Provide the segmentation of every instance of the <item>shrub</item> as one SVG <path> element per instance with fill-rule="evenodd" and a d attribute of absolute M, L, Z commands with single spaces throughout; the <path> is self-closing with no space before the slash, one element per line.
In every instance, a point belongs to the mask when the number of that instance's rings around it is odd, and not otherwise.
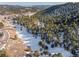
<path fill-rule="evenodd" d="M 4 25 L 1 21 L 0 24 L 0 29 L 4 27 Z"/>
<path fill-rule="evenodd" d="M 0 37 L 4 36 L 3 35 L 2 31 L 1 33 L 0 31 Z"/>
<path fill-rule="evenodd" d="M 44 47 L 45 50 L 48 50 L 48 46 L 46 44 Z"/>
<path fill-rule="evenodd" d="M 7 57 L 5 50 L 3 49 L 4 50 L 0 50 L 0 57 Z"/>
<path fill-rule="evenodd" d="M 40 55 L 39 51 L 35 51 L 33 55 L 36 57 L 39 57 Z"/>
<path fill-rule="evenodd" d="M 42 46 L 42 41 L 39 41 L 39 46 Z"/>

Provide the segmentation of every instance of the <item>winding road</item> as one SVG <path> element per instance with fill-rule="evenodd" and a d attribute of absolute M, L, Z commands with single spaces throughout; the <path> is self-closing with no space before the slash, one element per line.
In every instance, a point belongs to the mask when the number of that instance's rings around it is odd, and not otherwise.
<path fill-rule="evenodd" d="M 4 47 L 5 48 L 6 45 L 9 38 L 9 33 L 4 30 L 5 29 L 0 29 L 0 32 L 4 33 L 3 34 L 3 35 L 0 39 L 0 49 L 1 51 Z"/>

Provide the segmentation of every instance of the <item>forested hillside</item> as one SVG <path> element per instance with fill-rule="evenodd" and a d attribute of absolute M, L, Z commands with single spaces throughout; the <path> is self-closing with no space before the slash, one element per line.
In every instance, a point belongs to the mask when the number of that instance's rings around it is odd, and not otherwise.
<path fill-rule="evenodd" d="M 47 48 L 46 44 L 50 44 L 51 42 L 51 46 L 52 48 L 54 47 L 61 46 L 63 43 L 64 48 L 69 51 L 75 56 L 79 56 L 79 3 L 65 3 L 67 4 L 58 5 L 50 7 L 42 11 L 41 11 L 30 17 L 26 16 L 28 17 L 25 16 L 19 17 L 16 18 L 18 24 L 22 24 L 21 25 L 26 27 L 28 30 L 28 32 L 32 33 L 34 35 L 40 35 L 41 37 L 41 42 L 40 40 L 39 45 L 43 47 L 44 49 L 48 49 L 48 46 Z M 54 46 L 53 44 L 54 41 Z M 62 42 L 61 40 L 62 38 Z"/>
<path fill-rule="evenodd" d="M 66 4 L 52 6 L 38 13 L 40 14 L 37 15 L 41 15 L 42 17 L 42 15 L 45 16 L 52 16 L 65 15 L 75 12 L 79 10 L 79 3 L 64 3 Z M 79 12 L 78 11 L 78 13 L 79 13 Z"/>

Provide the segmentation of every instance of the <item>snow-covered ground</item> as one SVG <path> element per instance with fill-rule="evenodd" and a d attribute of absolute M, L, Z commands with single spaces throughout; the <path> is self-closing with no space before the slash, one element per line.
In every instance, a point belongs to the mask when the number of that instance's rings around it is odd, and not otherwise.
<path fill-rule="evenodd" d="M 38 44 L 39 40 L 40 42 L 40 37 L 39 36 L 36 38 L 31 35 L 33 34 L 28 33 L 26 29 L 25 30 L 24 26 L 22 31 L 20 30 L 21 26 L 20 25 L 16 25 L 16 31 L 19 37 L 24 39 L 22 40 L 25 42 L 26 42 L 27 45 L 31 46 L 31 47 L 33 51 L 41 49 L 40 48 Z M 67 52 L 64 48 L 58 47 L 56 47 L 52 49 L 50 46 L 48 50 L 50 53 L 62 53 L 63 55 L 63 56 L 67 57 L 68 56 L 72 56 L 72 55 L 68 50 Z"/>
<path fill-rule="evenodd" d="M 18 36 L 23 39 L 24 43 L 27 43 L 25 44 L 31 47 L 33 51 L 38 50 L 40 48 L 38 44 L 39 40 L 40 42 L 40 37 L 35 38 L 34 36 L 33 38 L 33 35 L 28 33 L 27 30 L 26 28 L 25 30 L 24 26 L 22 31 L 20 30 L 21 26 L 17 25 L 16 26 L 16 31 Z"/>
<path fill-rule="evenodd" d="M 22 38 L 25 44 L 31 47 L 33 51 L 38 50 L 40 49 L 40 45 L 39 47 L 38 42 L 39 42 L 41 38 L 38 36 L 37 38 L 33 37 L 33 35 L 27 32 L 27 29 L 23 27 L 23 29 L 22 31 L 21 28 L 23 26 L 17 25 L 15 25 L 17 34 L 19 38 Z M 61 54 L 65 57 L 74 56 L 68 51 L 67 51 L 63 48 L 59 47 L 51 48 L 49 44 L 49 47 L 48 52 L 53 53 L 51 54 L 58 53 L 63 53 Z"/>

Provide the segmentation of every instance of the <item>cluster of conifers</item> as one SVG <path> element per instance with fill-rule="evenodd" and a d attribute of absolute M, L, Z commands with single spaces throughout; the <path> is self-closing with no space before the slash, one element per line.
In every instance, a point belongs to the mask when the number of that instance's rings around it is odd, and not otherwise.
<path fill-rule="evenodd" d="M 14 20 L 14 24 L 16 20 L 17 22 L 17 23 L 27 28 L 29 30 L 27 31 L 31 33 L 35 36 L 39 35 L 41 37 L 41 41 L 38 43 L 39 45 L 40 46 L 46 50 L 47 50 L 50 48 L 46 45 L 49 44 L 51 45 L 51 48 L 57 47 L 58 46 L 63 47 L 67 50 L 71 51 L 71 53 L 75 56 L 79 56 L 78 54 L 79 42 L 78 37 L 79 39 L 78 34 L 78 26 L 79 22 L 78 24 L 79 19 L 78 21 L 79 16 L 78 15 L 76 16 L 71 16 L 63 17 L 59 16 L 55 17 L 51 17 L 51 16 L 43 18 L 38 19 L 34 17 L 30 17 L 26 16 L 18 17 L 12 20 Z M 44 27 L 40 27 L 43 25 L 39 26 L 38 24 L 35 24 L 35 22 L 40 22 L 44 23 Z M 61 38 L 60 38 L 61 36 L 63 40 L 62 41 L 61 43 Z M 61 34 L 64 33 L 63 35 Z M 59 19 L 61 20 L 58 20 Z"/>

